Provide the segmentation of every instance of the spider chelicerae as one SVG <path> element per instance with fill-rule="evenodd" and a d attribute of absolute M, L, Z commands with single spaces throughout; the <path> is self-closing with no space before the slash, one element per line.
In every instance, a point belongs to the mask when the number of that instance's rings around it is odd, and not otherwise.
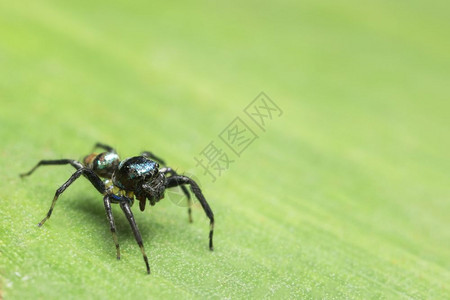
<path fill-rule="evenodd" d="M 140 211 L 144 211 L 147 199 L 152 206 L 164 197 L 164 193 L 167 188 L 180 186 L 183 192 L 187 196 L 189 221 L 192 222 L 191 209 L 191 195 L 184 185 L 189 185 L 192 192 L 197 198 L 210 221 L 209 248 L 213 251 L 214 215 L 201 190 L 197 183 L 189 177 L 177 174 L 175 170 L 167 166 L 163 160 L 152 153 L 147 151 L 142 152 L 140 156 L 131 157 L 121 160 L 115 149 L 105 144 L 96 143 L 93 150 L 99 148 L 105 151 L 99 154 L 93 153 L 84 158 L 83 163 L 72 159 L 42 160 L 27 173 L 19 174 L 22 178 L 30 175 L 41 165 L 64 165 L 69 164 L 75 168 L 75 172 L 61 187 L 57 189 L 50 208 L 47 214 L 37 226 L 41 227 L 50 217 L 58 198 L 72 183 L 82 175 L 89 180 L 94 187 L 103 195 L 103 201 L 117 253 L 117 259 L 120 259 L 120 249 L 116 233 L 116 227 L 111 208 L 112 203 L 119 204 L 127 219 L 142 253 L 145 262 L 147 273 L 150 274 L 150 268 L 143 244 L 141 235 L 131 210 L 135 197 L 139 202 Z"/>

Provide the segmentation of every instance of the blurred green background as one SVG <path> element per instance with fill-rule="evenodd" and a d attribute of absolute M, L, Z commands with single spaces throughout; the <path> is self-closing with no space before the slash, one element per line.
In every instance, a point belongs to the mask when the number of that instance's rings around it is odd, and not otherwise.
<path fill-rule="evenodd" d="M 415 298 L 442 299 L 450 297 L 449 104 L 450 55 L 448 1 L 256 1 L 234 2 L 200 1 L 187 2 L 127 1 L 0 1 L 0 299 L 66 299 L 183 298 Z M 143 213 L 133 206 L 153 272 L 148 277 L 138 248 L 120 208 L 113 207 L 123 259 L 117 261 L 101 198 L 85 179 L 77 182 L 59 199 L 52 217 L 41 229 L 36 226 L 48 210 L 54 192 L 74 171 L 67 166 L 41 168 L 32 177 L 20 180 L 17 174 L 26 171 L 41 159 L 82 158 L 97 140 L 115 146 L 124 158 L 146 150 L 156 152 L 180 172 L 192 173 L 199 180 L 216 216 L 215 252 L 207 251 L 208 222 L 197 203 L 194 209 L 194 224 L 187 223 L 186 208 L 166 199 Z M 212 141 L 229 153 L 234 162 L 215 182 L 197 166 L 194 158 Z M 230 152 L 217 136 L 238 116 L 259 136 L 238 158 Z M 243 113 L 244 109 L 263 90 L 284 112 L 270 121 L 263 132 Z"/>

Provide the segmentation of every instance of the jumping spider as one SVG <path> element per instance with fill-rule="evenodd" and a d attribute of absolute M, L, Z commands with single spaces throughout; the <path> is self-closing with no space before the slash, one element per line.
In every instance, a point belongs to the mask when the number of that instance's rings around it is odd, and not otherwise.
<path fill-rule="evenodd" d="M 146 151 L 137 156 L 121 160 L 113 148 L 105 144 L 97 143 L 93 149 L 100 148 L 106 151 L 99 154 L 93 153 L 85 157 L 82 164 L 76 160 L 69 159 L 51 160 L 42 160 L 28 172 L 19 176 L 24 177 L 30 175 L 41 165 L 62 165 L 69 164 L 77 170 L 56 192 L 49 210 L 46 216 L 38 225 L 40 227 L 49 219 L 59 196 L 77 179 L 82 175 L 89 180 L 94 187 L 103 195 L 103 201 L 117 253 L 117 259 L 120 259 L 120 250 L 116 232 L 116 228 L 111 208 L 111 203 L 118 203 L 129 222 L 144 259 L 147 271 L 150 275 L 150 269 L 140 233 L 131 210 L 135 197 L 139 202 L 140 211 L 145 211 L 146 198 L 152 206 L 164 197 L 165 189 L 173 187 L 180 186 L 188 200 L 188 207 L 189 221 L 192 222 L 190 194 L 184 185 L 189 184 L 191 190 L 197 198 L 210 221 L 209 248 L 213 250 L 214 215 L 201 190 L 196 182 L 187 176 L 179 175 L 171 168 L 166 166 L 163 160 L 151 153 Z M 165 167 L 160 168 L 160 164 Z"/>

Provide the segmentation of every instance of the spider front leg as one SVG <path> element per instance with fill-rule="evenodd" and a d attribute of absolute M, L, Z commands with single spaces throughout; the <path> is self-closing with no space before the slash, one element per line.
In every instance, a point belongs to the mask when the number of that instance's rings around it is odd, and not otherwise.
<path fill-rule="evenodd" d="M 43 165 L 62 165 L 69 164 L 78 170 L 79 169 L 83 168 L 83 165 L 79 162 L 75 160 L 71 159 L 61 159 L 59 160 L 42 160 L 29 171 L 30 172 L 20 174 L 20 177 L 24 178 L 23 177 L 31 175 L 37 168 Z"/>
<path fill-rule="evenodd" d="M 147 256 L 143 245 L 142 238 L 136 223 L 134 217 L 127 199 L 123 199 L 123 201 L 120 201 L 120 206 L 125 215 L 129 222 L 136 240 L 140 248 L 144 261 L 146 265 L 147 273 L 150 274 L 150 269 Z"/>
<path fill-rule="evenodd" d="M 117 255 L 117 259 L 120 260 L 120 248 L 117 237 L 115 223 L 111 208 L 111 202 L 109 198 L 109 195 L 105 195 L 103 199 L 106 212 L 108 220 L 110 224 L 110 228 L 113 238 L 116 248 Z"/>
<path fill-rule="evenodd" d="M 202 207 L 210 221 L 209 243 L 209 247 L 212 252 L 213 248 L 213 243 L 214 221 L 214 215 L 201 190 L 197 183 L 189 177 L 181 175 L 176 175 L 167 178 L 166 187 L 168 188 L 188 184 L 190 185 L 191 190 L 199 201 Z"/>
<path fill-rule="evenodd" d="M 46 216 L 38 225 L 40 227 L 49 219 L 51 215 L 57 200 L 60 195 L 77 179 L 82 175 L 84 175 L 102 195 L 105 191 L 105 186 L 102 180 L 90 169 L 84 168 L 80 168 L 59 188 L 57 190 L 54 197 L 50 208 Z"/>
<path fill-rule="evenodd" d="M 189 192 L 185 186 L 183 185 L 180 186 L 184 194 L 186 195 L 188 204 L 188 212 L 189 222 L 191 223 L 193 222 L 192 215 L 192 208 L 191 210 L 192 202 L 191 197 Z M 175 176 L 179 175 L 176 172 L 176 171 L 169 167 L 164 167 L 166 168 L 161 168 L 160 171 L 161 172 L 165 174 L 169 174 L 171 176 Z"/>

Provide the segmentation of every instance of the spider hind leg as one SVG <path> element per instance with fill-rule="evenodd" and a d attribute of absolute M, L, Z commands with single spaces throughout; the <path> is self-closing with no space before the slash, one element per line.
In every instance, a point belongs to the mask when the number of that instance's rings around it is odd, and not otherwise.
<path fill-rule="evenodd" d="M 40 227 L 49 219 L 52 213 L 55 206 L 56 202 L 61 194 L 77 179 L 83 174 L 102 195 L 105 191 L 105 186 L 102 180 L 90 169 L 84 168 L 80 168 L 59 188 L 56 191 L 50 208 L 46 216 L 41 221 L 38 225 Z"/>

